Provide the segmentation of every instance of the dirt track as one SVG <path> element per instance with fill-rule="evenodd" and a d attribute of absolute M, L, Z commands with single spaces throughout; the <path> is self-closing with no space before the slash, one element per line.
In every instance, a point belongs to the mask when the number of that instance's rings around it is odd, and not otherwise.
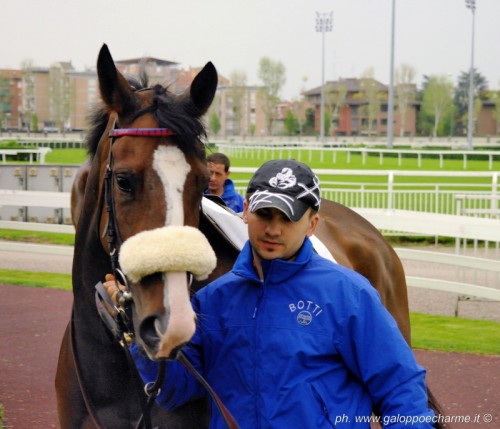
<path fill-rule="evenodd" d="M 39 429 L 58 428 L 54 384 L 54 380 L 59 348 L 63 333 L 70 316 L 72 297 L 71 293 L 63 291 L 4 285 L 0 283 L 0 402 L 4 404 L 6 411 L 5 429 Z M 469 429 L 479 427 L 494 429 L 500 428 L 500 356 L 494 357 L 415 350 L 417 359 L 428 371 L 428 384 L 443 406 L 445 413 L 452 418 L 463 421 L 450 426 L 454 429 Z M 71 257 L 54 257 L 49 255 L 0 252 L 0 268 L 21 269 L 33 271 L 71 272 Z M 456 295 L 424 289 L 409 289 L 410 310 L 436 314 L 453 315 L 455 309 Z M 481 318 L 500 321 L 500 303 L 468 301 L 459 303 L 459 314 L 464 317 Z M 424 271 L 434 270 L 442 277 L 454 275 L 430 264 L 405 263 L 406 274 L 419 275 Z M 492 415 L 493 422 L 487 424 L 482 420 Z"/>
<path fill-rule="evenodd" d="M 58 428 L 54 387 L 54 379 L 60 342 L 70 315 L 72 297 L 71 293 L 63 291 L 6 285 L 0 285 L 0 401 L 4 404 L 6 411 L 5 428 L 22 429 L 39 429 Z M 428 384 L 443 406 L 445 413 L 452 418 L 461 420 L 472 419 L 469 423 L 465 422 L 453 424 L 452 429 L 469 429 L 479 427 L 495 429 L 500 426 L 500 356 L 483 356 L 434 352 L 416 350 L 416 356 L 421 365 L 428 369 Z M 491 423 L 484 423 L 489 417 L 493 418 Z"/>

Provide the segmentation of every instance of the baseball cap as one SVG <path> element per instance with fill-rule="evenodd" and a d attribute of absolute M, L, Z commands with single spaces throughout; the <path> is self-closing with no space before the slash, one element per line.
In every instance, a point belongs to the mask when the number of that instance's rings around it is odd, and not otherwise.
<path fill-rule="evenodd" d="M 247 190 L 249 197 L 249 209 L 252 213 L 259 209 L 272 207 L 281 210 L 293 222 L 299 221 L 306 211 L 310 207 L 316 210 L 320 209 L 320 188 L 319 179 L 306 164 L 293 160 L 271 160 L 262 165 L 255 173 L 249 183 Z"/>

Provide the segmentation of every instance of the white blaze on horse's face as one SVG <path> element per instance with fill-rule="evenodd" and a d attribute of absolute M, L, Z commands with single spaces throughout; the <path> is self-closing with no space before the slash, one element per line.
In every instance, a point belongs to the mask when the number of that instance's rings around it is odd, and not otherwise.
<path fill-rule="evenodd" d="M 172 350 L 189 341 L 195 331 L 195 315 L 189 300 L 189 286 L 187 282 L 186 272 L 168 272 L 163 274 L 164 284 L 164 306 L 168 317 L 167 326 L 156 325 L 157 332 L 160 337 L 160 342 L 156 358 L 170 357 Z M 187 176 L 191 168 L 184 155 L 180 149 L 174 146 L 160 146 L 153 154 L 153 167 L 163 183 L 166 207 L 166 217 L 165 226 L 178 225 L 184 225 L 183 193 Z"/>
<path fill-rule="evenodd" d="M 191 168 L 184 155 L 180 149 L 174 146 L 161 146 L 154 152 L 153 159 L 153 167 L 157 172 L 163 184 L 167 213 L 165 226 L 174 225 L 183 225 L 184 221 L 183 198 L 184 187 L 187 176 Z"/>

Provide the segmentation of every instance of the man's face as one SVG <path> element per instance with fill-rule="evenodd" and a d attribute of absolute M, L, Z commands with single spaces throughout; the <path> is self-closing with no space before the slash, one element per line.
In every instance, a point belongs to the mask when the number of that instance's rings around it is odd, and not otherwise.
<path fill-rule="evenodd" d="M 225 167 L 223 164 L 219 164 L 209 162 L 208 167 L 210 174 L 210 179 L 208 187 L 209 193 L 220 196 L 224 193 L 224 184 L 226 180 L 229 176 L 229 172 L 225 172 Z"/>
<path fill-rule="evenodd" d="M 299 221 L 293 222 L 281 211 L 275 208 L 265 208 L 259 209 L 252 213 L 248 209 L 248 201 L 244 201 L 244 207 L 243 218 L 244 222 L 248 224 L 248 229 L 249 239 L 254 250 L 262 259 L 272 260 L 278 258 L 287 260 L 291 258 L 295 255 L 302 245 L 306 236 L 311 236 L 315 230 L 319 217 L 317 213 L 311 215 L 311 209 L 309 209 Z"/>

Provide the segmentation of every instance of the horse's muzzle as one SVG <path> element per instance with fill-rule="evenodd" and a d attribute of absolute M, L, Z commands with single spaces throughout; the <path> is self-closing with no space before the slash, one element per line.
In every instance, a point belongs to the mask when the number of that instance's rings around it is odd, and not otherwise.
<path fill-rule="evenodd" d="M 185 272 L 170 272 L 161 274 L 162 286 L 160 291 L 160 284 L 136 284 L 135 288 L 137 296 L 136 305 L 137 314 L 145 317 L 140 321 L 137 331 L 139 339 L 143 344 L 146 351 L 151 359 L 172 358 L 175 350 L 191 340 L 196 328 L 196 317 L 190 302 L 188 278 Z M 157 293 L 152 294 L 151 288 L 157 287 Z M 154 312 L 148 314 L 146 308 Z M 141 287 L 145 290 L 140 291 L 136 290 Z M 162 305 L 158 302 L 162 299 Z"/>
<path fill-rule="evenodd" d="M 152 359 L 170 358 L 172 352 L 190 340 L 194 334 L 196 327 L 196 318 L 190 302 L 188 278 L 187 273 L 191 273 L 199 280 L 207 278 L 216 265 L 216 255 L 206 238 L 198 229 L 187 226 L 175 226 L 174 225 L 141 232 L 127 239 L 121 246 L 119 259 L 120 265 L 127 277 L 136 284 L 134 293 L 141 295 L 139 302 L 134 298 L 137 310 L 144 318 L 139 327 L 139 335 Z M 149 293 L 147 284 L 142 284 L 144 279 L 161 273 L 163 284 L 163 309 L 156 300 L 160 295 Z M 152 309 L 150 314 L 144 313 L 144 308 Z M 144 287 L 144 291 L 136 290 Z"/>

